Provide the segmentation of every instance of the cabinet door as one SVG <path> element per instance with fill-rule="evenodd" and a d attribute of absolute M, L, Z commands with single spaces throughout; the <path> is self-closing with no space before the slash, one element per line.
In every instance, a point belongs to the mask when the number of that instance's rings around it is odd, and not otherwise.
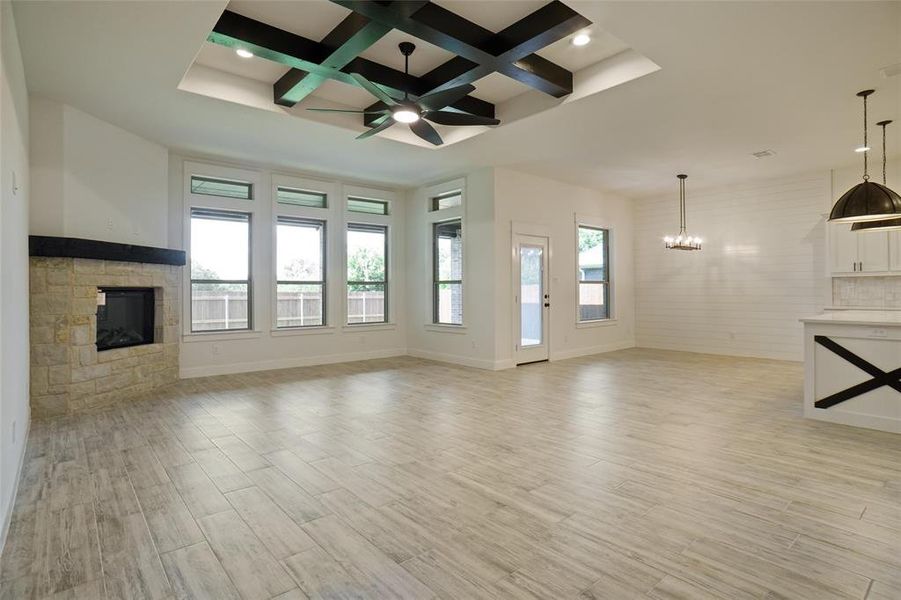
<path fill-rule="evenodd" d="M 889 270 L 894 271 L 901 271 L 901 231 L 888 231 L 889 239 Z"/>
<path fill-rule="evenodd" d="M 858 260 L 858 238 L 860 234 L 850 231 L 850 224 L 846 223 L 830 223 L 830 239 L 829 237 L 831 260 L 831 268 L 832 272 L 841 273 L 848 273 L 856 271 L 855 265 Z"/>
<path fill-rule="evenodd" d="M 889 256 L 888 233 L 884 232 L 863 232 L 857 233 L 858 237 L 858 260 L 860 264 L 859 269 L 864 272 L 884 272 L 889 270 Z"/>

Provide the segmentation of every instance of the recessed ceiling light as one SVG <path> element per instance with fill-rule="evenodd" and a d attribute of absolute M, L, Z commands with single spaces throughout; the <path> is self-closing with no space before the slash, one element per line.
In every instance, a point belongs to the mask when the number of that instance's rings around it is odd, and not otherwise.
<path fill-rule="evenodd" d="M 579 33 L 574 36 L 571 43 L 575 46 L 584 46 L 588 44 L 591 40 L 590 36 L 586 33 Z"/>
<path fill-rule="evenodd" d="M 860 146 L 854 149 L 854 151 L 858 153 L 868 152 L 871 148 L 867 146 Z"/>
<path fill-rule="evenodd" d="M 246 58 L 250 58 L 254 56 L 255 55 L 251 52 L 247 50 L 242 48 L 238 48 L 237 50 L 236 48 L 236 53 L 239 57 Z"/>

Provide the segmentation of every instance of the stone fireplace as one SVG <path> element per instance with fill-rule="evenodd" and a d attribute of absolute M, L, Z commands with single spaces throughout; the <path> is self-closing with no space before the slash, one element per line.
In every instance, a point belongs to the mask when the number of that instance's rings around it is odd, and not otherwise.
<path fill-rule="evenodd" d="M 35 417 L 60 415 L 134 396 L 178 380 L 179 295 L 184 252 L 67 238 L 45 238 L 32 236 L 31 244 L 30 284 L 31 386 L 31 407 Z M 102 291 L 139 289 L 152 292 L 152 303 L 144 309 L 152 311 L 152 339 L 147 343 L 126 345 L 98 351 L 98 310 L 105 319 Z"/>

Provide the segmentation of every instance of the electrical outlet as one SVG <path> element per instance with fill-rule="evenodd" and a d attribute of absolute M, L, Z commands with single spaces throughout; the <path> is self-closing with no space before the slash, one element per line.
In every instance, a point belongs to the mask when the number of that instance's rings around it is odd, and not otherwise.
<path fill-rule="evenodd" d="M 108 230 L 112 230 L 114 227 L 113 219 L 112 218 L 108 218 L 107 220 L 106 227 Z"/>
<path fill-rule="evenodd" d="M 215 343 L 211 345 L 211 354 L 214 356 L 218 356 L 220 353 L 220 349 L 219 344 Z"/>
<path fill-rule="evenodd" d="M 472 349 L 477 349 L 477 343 L 474 341 L 471 342 Z"/>

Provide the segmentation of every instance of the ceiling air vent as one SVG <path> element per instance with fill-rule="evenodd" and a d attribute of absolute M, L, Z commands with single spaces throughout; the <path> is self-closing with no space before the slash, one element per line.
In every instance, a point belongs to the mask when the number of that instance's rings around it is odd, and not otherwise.
<path fill-rule="evenodd" d="M 752 156 L 759 159 L 775 156 L 776 153 L 774 151 L 766 149 L 766 150 L 757 151 L 752 153 Z"/>
<path fill-rule="evenodd" d="M 898 63 L 884 67 L 880 70 L 883 77 L 886 78 L 901 75 L 901 63 Z"/>

